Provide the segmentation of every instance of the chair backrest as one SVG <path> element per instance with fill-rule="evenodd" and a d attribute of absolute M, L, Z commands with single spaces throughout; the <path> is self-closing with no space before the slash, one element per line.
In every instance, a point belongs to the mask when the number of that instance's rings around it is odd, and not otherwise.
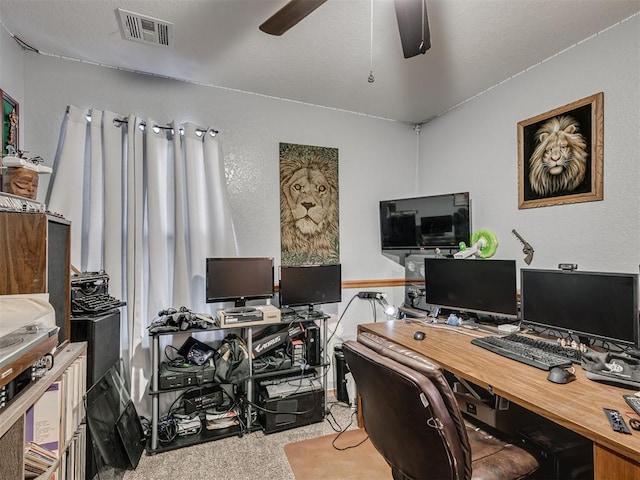
<path fill-rule="evenodd" d="M 366 332 L 358 334 L 358 342 L 374 350 L 381 355 L 388 357 L 423 374 L 431 380 L 438 389 L 450 413 L 457 430 L 462 439 L 463 452 L 459 453 L 465 456 L 465 463 L 470 466 L 471 458 L 471 450 L 467 437 L 467 432 L 464 420 L 459 408 L 458 402 L 446 378 L 440 365 L 431 359 L 423 355 L 379 336 Z"/>
<path fill-rule="evenodd" d="M 347 341 L 342 345 L 345 359 L 354 377 L 360 397 L 364 425 L 373 444 L 395 471 L 410 479 L 433 478 L 459 480 L 471 478 L 471 452 L 463 420 L 453 394 L 438 365 L 421 355 L 394 350 L 387 345 L 373 341 L 366 345 L 362 342 Z"/>

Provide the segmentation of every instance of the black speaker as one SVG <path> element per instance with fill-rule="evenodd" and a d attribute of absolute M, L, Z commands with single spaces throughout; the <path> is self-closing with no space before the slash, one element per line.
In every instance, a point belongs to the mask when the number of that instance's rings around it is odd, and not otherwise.
<path fill-rule="evenodd" d="M 56 325 L 60 327 L 58 342 L 60 344 L 70 337 L 69 328 L 69 321 L 71 309 L 70 288 L 70 222 L 52 216 L 48 218 L 47 263 L 47 290 L 49 294 L 49 302 L 54 308 L 56 319 Z"/>
<path fill-rule="evenodd" d="M 120 359 L 120 310 L 115 310 L 103 315 L 91 317 L 75 317 L 71 319 L 71 342 L 87 341 L 87 389 L 94 385 L 111 367 L 118 364 Z"/>

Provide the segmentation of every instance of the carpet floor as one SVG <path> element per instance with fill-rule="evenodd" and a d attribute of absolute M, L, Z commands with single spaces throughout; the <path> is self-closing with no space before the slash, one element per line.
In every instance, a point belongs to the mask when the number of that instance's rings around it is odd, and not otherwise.
<path fill-rule="evenodd" d="M 296 480 L 356 480 L 360 479 L 375 480 L 392 480 L 391 469 L 381 455 L 376 451 L 364 430 L 360 429 L 353 429 L 338 433 L 285 445 L 284 450 L 294 474 Z"/>
<path fill-rule="evenodd" d="M 285 453 L 285 445 L 325 436 L 344 430 L 358 429 L 355 415 L 347 404 L 335 402 L 334 398 L 329 398 L 328 413 L 325 419 L 321 422 L 266 435 L 263 431 L 255 431 L 240 437 L 233 437 L 152 455 L 143 454 L 137 468 L 124 473 L 123 480 L 173 480 L 186 478 L 204 480 L 309 480 L 302 477 L 295 476 Z M 323 479 L 330 480 L 337 478 L 328 475 Z M 363 446 L 353 449 L 354 455 Z M 371 477 L 358 477 L 363 479 Z"/>

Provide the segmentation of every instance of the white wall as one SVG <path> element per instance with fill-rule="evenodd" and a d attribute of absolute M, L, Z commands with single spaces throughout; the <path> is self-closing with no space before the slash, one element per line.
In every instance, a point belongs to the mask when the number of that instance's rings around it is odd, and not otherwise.
<path fill-rule="evenodd" d="M 536 250 L 531 268 L 556 268 L 560 262 L 578 263 L 580 270 L 638 272 L 640 258 L 640 108 L 640 15 L 636 15 L 511 79 L 423 126 L 421 134 L 420 159 L 420 186 L 423 194 L 469 190 L 471 195 L 473 230 L 487 228 L 496 232 L 501 243 L 495 258 L 517 258 L 519 267 L 525 267 L 519 241 L 509 233 L 514 227 Z M 518 122 L 591 95 L 604 91 L 604 201 L 518 210 L 517 161 L 517 126 Z"/>
<path fill-rule="evenodd" d="M 53 161 L 64 111 L 68 104 L 110 110 L 120 114 L 134 113 L 164 123 L 172 119 L 187 120 L 218 129 L 224 152 L 230 195 L 241 255 L 273 255 L 279 259 L 279 174 L 278 143 L 285 142 L 334 147 L 339 149 L 341 258 L 344 279 L 385 278 L 402 275 L 398 266 L 381 255 L 376 202 L 381 198 L 401 194 L 404 172 L 415 168 L 415 134 L 409 125 L 264 97 L 137 74 L 50 57 L 25 53 L 25 89 L 26 93 L 25 140 L 31 152 L 39 154 L 49 163 Z"/>
<path fill-rule="evenodd" d="M 14 99 L 19 105 L 19 113 L 22 114 L 24 95 L 24 85 L 23 81 L 24 73 L 24 65 L 22 51 L 20 47 L 6 31 L 0 25 L 0 89 L 4 91 Z M 19 129 L 19 147 L 23 149 L 24 129 Z M 1 152 L 1 154 L 6 154 L 6 152 Z"/>
<path fill-rule="evenodd" d="M 284 142 L 333 147 L 339 149 L 340 245 L 343 280 L 403 278 L 403 267 L 380 254 L 378 215 L 378 200 L 415 194 L 416 135 L 411 126 L 364 116 L 211 87 L 197 85 L 107 68 L 64 59 L 24 52 L 24 89 L 27 93 L 23 118 L 26 148 L 34 155 L 41 155 L 50 166 L 53 162 L 65 108 L 70 104 L 85 108 L 94 107 L 125 115 L 131 113 L 165 123 L 175 118 L 179 121 L 191 121 L 218 129 L 224 153 L 229 191 L 241 256 L 274 256 L 278 265 L 280 260 L 279 175 L 278 144 Z M 341 321 L 339 336 L 355 337 L 356 324 L 373 320 L 368 301 L 355 301 Z M 351 298 L 359 290 L 343 291 L 343 304 L 326 308 L 333 316 L 331 329 Z M 382 288 L 393 303 L 400 304 L 404 297 L 404 288 Z M 42 177 L 38 199 L 43 200 L 49 177 Z M 411 178 L 411 191 L 405 190 L 406 177 Z"/>

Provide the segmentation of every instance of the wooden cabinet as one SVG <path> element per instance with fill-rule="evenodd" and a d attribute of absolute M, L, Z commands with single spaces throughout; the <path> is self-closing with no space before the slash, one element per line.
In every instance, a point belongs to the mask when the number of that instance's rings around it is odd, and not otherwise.
<path fill-rule="evenodd" d="M 0 295 L 13 294 L 49 293 L 49 300 L 55 311 L 57 325 L 61 328 L 57 338 L 61 345 L 70 339 L 70 222 L 60 217 L 38 212 L 0 212 L 0 263 L 3 267 L 0 271 Z"/>

